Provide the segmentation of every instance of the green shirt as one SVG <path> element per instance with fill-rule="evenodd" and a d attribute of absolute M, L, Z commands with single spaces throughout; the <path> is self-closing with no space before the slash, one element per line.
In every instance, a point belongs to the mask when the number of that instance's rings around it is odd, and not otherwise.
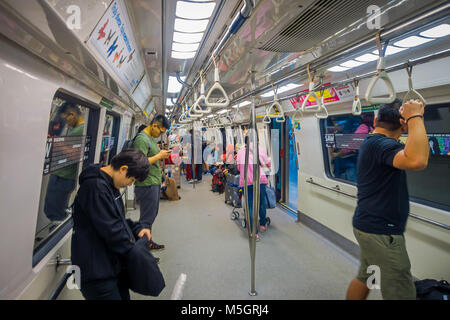
<path fill-rule="evenodd" d="M 133 144 L 133 148 L 137 149 L 141 151 L 149 157 L 152 157 L 158 154 L 160 150 L 159 149 L 155 140 L 153 137 L 148 136 L 143 130 L 142 133 L 137 136 Z M 159 160 L 152 165 L 150 165 L 150 170 L 148 175 L 146 179 L 142 182 L 136 181 L 134 186 L 142 187 L 144 186 L 161 185 L 162 181 L 162 175 Z M 148 146 L 150 142 L 150 147 Z"/>
<path fill-rule="evenodd" d="M 77 163 L 70 165 L 60 169 L 56 170 L 51 174 L 53 174 L 62 178 L 74 180 L 76 180 L 77 176 L 78 164 L 80 163 Z M 84 132 L 84 123 L 83 123 L 69 131 L 67 135 L 68 136 L 82 136 Z"/>

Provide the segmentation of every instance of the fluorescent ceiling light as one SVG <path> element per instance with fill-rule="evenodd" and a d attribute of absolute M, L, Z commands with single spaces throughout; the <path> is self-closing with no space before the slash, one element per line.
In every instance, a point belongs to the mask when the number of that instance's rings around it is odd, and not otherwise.
<path fill-rule="evenodd" d="M 409 48 L 399 48 L 401 47 L 388 46 L 385 53 L 385 56 L 389 56 L 390 55 L 395 54 L 408 49 Z M 371 53 L 378 55 L 378 50 L 376 50 Z"/>
<path fill-rule="evenodd" d="M 198 48 L 200 43 L 190 44 L 186 44 L 174 42 L 172 45 L 172 49 L 173 51 L 184 52 L 190 52 L 197 51 Z"/>
<path fill-rule="evenodd" d="M 223 114 L 227 112 L 227 110 L 225 109 L 218 111 L 217 114 Z"/>
<path fill-rule="evenodd" d="M 239 104 L 241 108 L 242 107 L 248 105 L 252 104 L 251 103 L 250 101 L 245 101 Z"/>
<path fill-rule="evenodd" d="M 208 19 L 212 14 L 216 5 L 215 2 L 197 3 L 181 1 L 178 1 L 176 8 L 176 16 L 181 18 L 190 19 Z"/>
<path fill-rule="evenodd" d="M 175 31 L 178 31 L 183 32 L 188 31 L 194 33 L 201 32 L 205 31 L 208 24 L 209 24 L 209 20 L 208 19 L 204 20 L 189 20 L 176 18 L 174 27 Z"/>
<path fill-rule="evenodd" d="M 201 41 L 203 37 L 204 33 L 186 33 L 174 32 L 173 36 L 173 40 L 174 42 L 185 43 L 197 43 Z"/>
<path fill-rule="evenodd" d="M 367 62 L 359 62 L 354 60 L 350 60 L 340 64 L 340 66 L 348 68 L 352 68 L 357 67 L 366 63 Z"/>
<path fill-rule="evenodd" d="M 261 97 L 267 98 L 268 97 L 274 96 L 274 94 L 275 94 L 273 90 L 271 91 L 270 91 L 266 93 L 261 95 Z"/>
<path fill-rule="evenodd" d="M 405 39 L 395 42 L 394 45 L 396 46 L 409 48 L 417 46 L 434 40 L 435 39 L 430 39 L 417 36 L 412 36 Z"/>
<path fill-rule="evenodd" d="M 336 66 L 329 68 L 326 70 L 333 72 L 340 72 L 345 71 L 350 69 L 348 68 L 347 68 L 339 66 Z"/>
<path fill-rule="evenodd" d="M 169 76 L 168 87 L 168 92 L 171 93 L 177 93 L 181 90 L 182 86 L 182 84 L 178 82 L 177 78 L 172 76 Z M 187 77 L 182 77 L 180 78 L 184 81 L 186 78 Z"/>
<path fill-rule="evenodd" d="M 207 117 L 207 118 L 211 118 L 215 116 L 212 114 L 208 116 Z"/>
<path fill-rule="evenodd" d="M 195 57 L 196 53 L 196 51 L 192 52 L 182 52 L 172 51 L 172 53 L 171 57 L 175 59 L 191 59 Z"/>
<path fill-rule="evenodd" d="M 422 36 L 434 38 L 437 38 L 446 36 L 450 35 L 450 25 L 448 24 L 442 24 L 435 27 L 422 32 L 419 34 Z"/>
<path fill-rule="evenodd" d="M 368 53 L 361 56 L 355 58 L 356 61 L 366 62 L 370 62 L 373 61 L 378 60 L 379 56 L 378 55 L 370 54 L 372 53 Z"/>

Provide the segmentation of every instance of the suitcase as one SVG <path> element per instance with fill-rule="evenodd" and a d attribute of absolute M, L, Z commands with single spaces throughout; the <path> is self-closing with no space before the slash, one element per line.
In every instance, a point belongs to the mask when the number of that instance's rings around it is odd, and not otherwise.
<path fill-rule="evenodd" d="M 227 176 L 227 180 L 225 186 L 225 203 L 228 203 L 237 208 L 241 208 L 241 200 L 239 182 L 240 177 L 241 176 L 237 175 L 228 174 Z"/>

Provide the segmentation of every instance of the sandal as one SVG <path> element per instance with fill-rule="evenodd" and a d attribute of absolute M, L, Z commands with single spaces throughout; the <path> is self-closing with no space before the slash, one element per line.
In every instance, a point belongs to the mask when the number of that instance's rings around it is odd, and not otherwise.
<path fill-rule="evenodd" d="M 150 250 L 160 250 L 165 249 L 165 245 L 160 245 L 152 241 L 151 242 L 149 246 Z"/>

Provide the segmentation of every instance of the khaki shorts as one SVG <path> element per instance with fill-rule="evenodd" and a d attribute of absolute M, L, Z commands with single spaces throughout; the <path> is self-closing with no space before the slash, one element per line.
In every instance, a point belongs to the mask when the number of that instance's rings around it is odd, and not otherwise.
<path fill-rule="evenodd" d="M 358 274 L 357 279 L 366 284 L 370 276 L 372 285 L 376 278 L 374 271 L 378 266 L 380 273 L 379 275 L 381 291 L 384 300 L 397 300 L 416 299 L 416 291 L 410 269 L 411 265 L 406 249 L 404 235 L 385 235 L 365 233 L 353 227 L 354 234 L 359 244 L 361 252 L 360 259 L 361 263 Z"/>

